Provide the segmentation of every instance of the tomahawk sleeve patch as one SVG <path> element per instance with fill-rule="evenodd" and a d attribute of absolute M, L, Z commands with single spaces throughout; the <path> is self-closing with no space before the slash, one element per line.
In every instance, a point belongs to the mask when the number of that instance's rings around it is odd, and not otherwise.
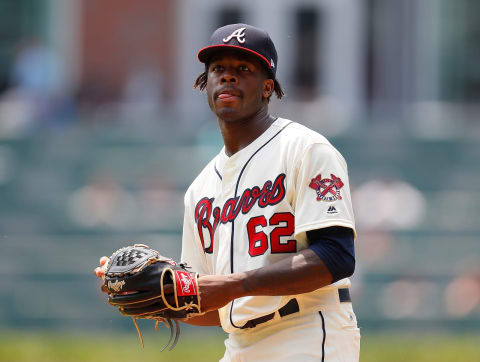
<path fill-rule="evenodd" d="M 297 178 L 298 194 L 295 205 L 295 215 L 296 233 L 331 226 L 342 226 L 354 228 L 354 218 L 349 185 L 347 166 L 345 161 L 339 152 L 332 146 L 328 144 L 314 144 L 303 157 Z"/>
<path fill-rule="evenodd" d="M 309 187 L 315 190 L 317 195 L 316 201 L 322 201 L 331 202 L 342 199 L 340 191 L 344 184 L 340 178 L 331 173 L 329 179 L 328 177 L 322 178 L 321 174 L 319 174 L 314 178 L 310 181 Z"/>

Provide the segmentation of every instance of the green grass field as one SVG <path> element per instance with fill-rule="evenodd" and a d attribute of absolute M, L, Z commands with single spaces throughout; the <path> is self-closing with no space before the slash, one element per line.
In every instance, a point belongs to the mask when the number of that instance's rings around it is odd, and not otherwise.
<path fill-rule="evenodd" d="M 223 337 L 219 335 L 206 335 L 189 333 L 182 336 L 176 348 L 172 351 L 158 352 L 168 338 L 167 334 L 156 335 L 152 333 L 145 333 L 145 349 L 141 348 L 136 334 L 112 336 L 73 334 L 36 333 L 14 332 L 0 332 L 0 361 L 41 362 L 97 361 L 102 362 L 115 360 L 133 362 L 165 361 L 174 362 L 187 362 L 218 361 L 223 354 Z M 367 335 L 362 337 L 362 344 L 361 361 L 402 362 L 410 361 L 415 362 L 442 362 L 446 361 L 459 362 L 480 361 L 480 335 L 446 336 L 418 335 Z"/>

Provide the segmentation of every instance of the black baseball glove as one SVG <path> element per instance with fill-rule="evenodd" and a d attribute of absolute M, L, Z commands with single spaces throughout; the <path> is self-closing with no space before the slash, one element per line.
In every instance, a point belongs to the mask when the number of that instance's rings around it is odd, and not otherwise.
<path fill-rule="evenodd" d="M 175 321 L 176 329 L 176 336 L 170 351 L 174 347 L 178 339 L 180 329 L 177 320 L 185 319 L 202 314 L 200 304 L 200 295 L 197 282 L 198 274 L 187 270 L 186 263 L 177 263 L 171 259 L 163 256 L 156 251 L 143 244 L 135 244 L 135 245 L 122 248 L 114 252 L 105 266 L 104 283 L 103 288 L 109 292 L 108 302 L 119 309 L 123 315 L 131 316 L 138 331 L 140 340 L 143 347 L 143 340 L 136 321 L 137 318 L 152 319 L 156 321 L 156 330 L 159 322 L 164 322 L 171 330 L 170 340 L 162 350 L 169 345 L 173 337 L 173 326 L 171 320 Z"/>

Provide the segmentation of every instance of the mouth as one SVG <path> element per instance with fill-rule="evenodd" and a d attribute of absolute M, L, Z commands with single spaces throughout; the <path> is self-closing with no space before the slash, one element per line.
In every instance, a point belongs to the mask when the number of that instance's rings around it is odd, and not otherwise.
<path fill-rule="evenodd" d="M 236 100 L 237 98 L 241 98 L 241 92 L 238 91 L 234 89 L 224 89 L 219 91 L 215 93 L 215 98 L 225 102 L 230 102 Z"/>

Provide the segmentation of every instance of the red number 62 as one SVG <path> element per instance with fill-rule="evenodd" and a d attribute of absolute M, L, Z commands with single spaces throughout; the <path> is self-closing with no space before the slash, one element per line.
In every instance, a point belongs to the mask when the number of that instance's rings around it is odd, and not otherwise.
<path fill-rule="evenodd" d="M 282 243 L 280 237 L 285 236 L 291 236 L 294 232 L 294 217 L 291 213 L 285 212 L 283 213 L 276 213 L 268 220 L 268 225 L 273 226 L 280 225 L 281 222 L 286 224 L 283 226 L 278 226 L 273 229 L 270 234 L 271 253 L 296 253 L 297 249 L 296 240 L 292 239 Z M 267 227 L 267 222 L 266 217 L 262 215 L 251 218 L 247 224 L 247 228 L 249 241 L 249 255 L 253 257 L 264 254 L 268 248 L 268 235 L 261 230 L 257 231 L 257 227 Z"/>

